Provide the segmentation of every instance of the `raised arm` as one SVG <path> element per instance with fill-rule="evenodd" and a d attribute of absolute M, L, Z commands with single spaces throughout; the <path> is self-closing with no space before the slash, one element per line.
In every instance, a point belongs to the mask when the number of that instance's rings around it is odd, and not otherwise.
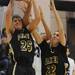
<path fill-rule="evenodd" d="M 48 27 L 48 26 L 45 21 L 42 10 L 40 7 L 41 20 L 43 24 L 46 34 L 47 40 L 50 40 L 51 38 L 51 32 Z"/>
<path fill-rule="evenodd" d="M 23 21 L 26 27 L 27 24 L 28 26 L 30 14 L 31 12 L 32 4 L 32 0 L 28 1 L 27 2 L 28 6 L 26 11 L 24 10 L 23 9 L 24 14 Z"/>
<path fill-rule="evenodd" d="M 8 3 L 7 9 L 5 15 L 5 20 L 6 30 L 7 34 L 10 30 L 10 28 L 12 24 L 12 20 L 13 8 L 14 0 L 10 0 L 9 5 Z"/>
<path fill-rule="evenodd" d="M 66 45 L 66 40 L 64 31 L 63 24 L 59 15 L 55 7 L 54 0 L 51 0 L 51 7 L 55 17 L 57 24 L 56 23 L 58 30 L 59 34 L 60 42 L 62 45 Z"/>
<path fill-rule="evenodd" d="M 35 18 L 36 19 L 32 20 L 32 21 L 29 25 L 29 31 L 32 31 L 36 28 L 40 21 L 40 12 L 36 3 L 35 0 L 32 0 L 34 12 Z"/>

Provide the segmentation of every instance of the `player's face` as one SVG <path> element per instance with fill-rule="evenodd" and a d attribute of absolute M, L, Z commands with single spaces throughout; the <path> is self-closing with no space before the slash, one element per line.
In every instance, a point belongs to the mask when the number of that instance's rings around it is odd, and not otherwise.
<path fill-rule="evenodd" d="M 14 18 L 13 21 L 13 25 L 14 29 L 21 30 L 22 28 L 22 20 L 19 18 Z"/>
<path fill-rule="evenodd" d="M 53 35 L 52 39 L 52 43 L 53 45 L 57 45 L 59 42 L 59 32 L 55 32 Z"/>

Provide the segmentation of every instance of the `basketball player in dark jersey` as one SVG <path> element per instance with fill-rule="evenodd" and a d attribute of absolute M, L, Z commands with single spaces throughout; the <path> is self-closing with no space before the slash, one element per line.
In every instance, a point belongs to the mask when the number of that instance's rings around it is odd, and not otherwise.
<path fill-rule="evenodd" d="M 11 41 L 10 42 L 13 49 L 14 54 L 15 64 L 13 71 L 13 75 L 35 75 L 35 72 L 33 68 L 32 69 L 32 65 L 34 56 L 35 47 L 34 49 L 34 42 L 30 32 L 36 27 L 40 20 L 40 18 L 39 14 L 40 16 L 39 12 L 37 12 L 38 14 L 37 15 L 39 16 L 35 17 L 35 19 L 31 22 L 28 21 L 28 25 L 25 24 L 23 20 L 20 16 L 16 15 L 12 17 L 12 23 L 14 28 L 14 32 L 13 32 Z M 33 6 L 35 6 L 34 9 L 35 7 L 34 11 L 36 9 L 37 10 L 36 6 L 35 1 L 33 2 L 32 0 Z"/>
<path fill-rule="evenodd" d="M 49 32 L 49 30 L 47 26 L 46 25 L 45 21 L 44 21 L 42 12 L 41 11 L 42 21 L 44 25 L 45 30 L 47 35 L 46 34 L 48 40 L 49 39 L 50 40 L 50 44 L 49 44 L 44 40 L 40 37 L 40 36 L 35 30 L 32 32 L 38 44 L 41 49 L 42 64 L 42 75 L 66 75 L 66 70 L 68 67 L 68 60 L 66 54 L 67 47 L 66 46 L 66 41 L 63 28 L 63 25 L 57 12 L 54 6 L 54 4 L 53 0 L 51 1 L 52 3 L 52 7 L 53 5 L 54 9 L 53 13 L 55 14 L 55 18 L 56 18 L 58 25 L 57 23 L 58 31 L 57 33 L 56 31 L 52 37 L 51 32 Z"/>

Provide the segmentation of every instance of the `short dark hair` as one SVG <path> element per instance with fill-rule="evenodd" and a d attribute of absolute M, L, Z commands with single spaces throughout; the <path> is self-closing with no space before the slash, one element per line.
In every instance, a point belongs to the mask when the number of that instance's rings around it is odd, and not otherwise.
<path fill-rule="evenodd" d="M 15 15 L 12 17 L 12 21 L 14 18 L 18 18 L 21 19 L 22 22 L 23 20 L 19 15 Z"/>
<path fill-rule="evenodd" d="M 14 19 L 15 18 L 19 18 L 22 22 L 23 26 L 24 24 L 23 19 L 18 15 L 14 15 L 12 18 L 12 22 Z"/>

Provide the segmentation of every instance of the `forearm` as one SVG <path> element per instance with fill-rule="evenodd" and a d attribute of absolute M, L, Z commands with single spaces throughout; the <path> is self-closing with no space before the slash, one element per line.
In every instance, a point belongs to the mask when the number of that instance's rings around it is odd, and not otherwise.
<path fill-rule="evenodd" d="M 9 4 L 8 4 L 6 12 L 9 14 L 10 11 L 12 15 L 13 12 L 14 0 L 10 0 Z"/>
<path fill-rule="evenodd" d="M 57 23 L 56 26 L 57 24 L 58 31 L 63 32 L 64 32 L 63 24 L 61 19 L 56 9 L 54 2 L 54 0 L 51 0 L 50 4 L 51 2 L 50 6 L 51 4 L 50 8 L 51 6 L 50 10 L 51 8 L 52 12 L 53 13 Z"/>
<path fill-rule="evenodd" d="M 53 10 L 54 14 L 57 24 L 56 23 L 58 30 L 59 31 L 64 32 L 63 24 L 59 15 L 56 9 Z"/>
<path fill-rule="evenodd" d="M 32 33 L 35 39 L 38 44 L 42 43 L 43 39 L 42 38 L 37 32 L 36 30 L 33 30 Z"/>
<path fill-rule="evenodd" d="M 30 15 L 32 6 L 32 2 L 30 1 L 28 5 L 28 6 L 27 10 L 25 14 L 27 14 L 24 16 L 29 17 Z"/>
<path fill-rule="evenodd" d="M 39 7 L 38 6 L 35 1 L 36 0 L 33 0 L 33 9 L 35 17 L 36 18 L 38 18 L 40 15 Z"/>
<path fill-rule="evenodd" d="M 26 12 L 24 12 L 24 14 L 23 21 L 25 25 L 28 25 L 29 21 L 29 19 L 31 11 L 32 6 L 32 2 L 30 1 L 28 4 L 28 6 Z"/>
<path fill-rule="evenodd" d="M 61 44 L 65 45 L 66 44 L 66 40 L 65 35 L 63 24 L 59 15 L 57 11 L 56 10 L 55 8 L 54 13 L 56 20 L 57 24 L 56 24 L 58 29 L 60 40 Z"/>
<path fill-rule="evenodd" d="M 51 33 L 44 19 L 42 19 L 42 21 L 46 34 L 47 37 L 50 41 L 51 37 Z"/>
<path fill-rule="evenodd" d="M 56 23 L 57 27 L 58 30 L 57 30 L 59 33 L 59 40 L 61 44 L 65 46 L 66 42 L 65 34 L 63 26 L 63 24 L 59 15 L 55 7 L 54 2 L 53 0 L 52 1 L 52 10 L 54 14 L 57 24 Z"/>
<path fill-rule="evenodd" d="M 13 9 L 12 5 L 13 7 L 13 2 L 10 1 L 7 8 L 5 15 L 5 20 L 6 28 L 6 32 L 9 32 L 10 30 L 10 28 L 12 24 L 12 19 Z"/>
<path fill-rule="evenodd" d="M 39 9 L 38 9 L 36 4 L 35 4 L 34 0 L 33 1 L 33 5 L 35 17 L 34 21 L 33 19 L 32 21 L 29 25 L 29 28 L 28 28 L 30 32 L 36 29 L 38 24 L 39 24 L 39 23 L 41 19 Z"/>

